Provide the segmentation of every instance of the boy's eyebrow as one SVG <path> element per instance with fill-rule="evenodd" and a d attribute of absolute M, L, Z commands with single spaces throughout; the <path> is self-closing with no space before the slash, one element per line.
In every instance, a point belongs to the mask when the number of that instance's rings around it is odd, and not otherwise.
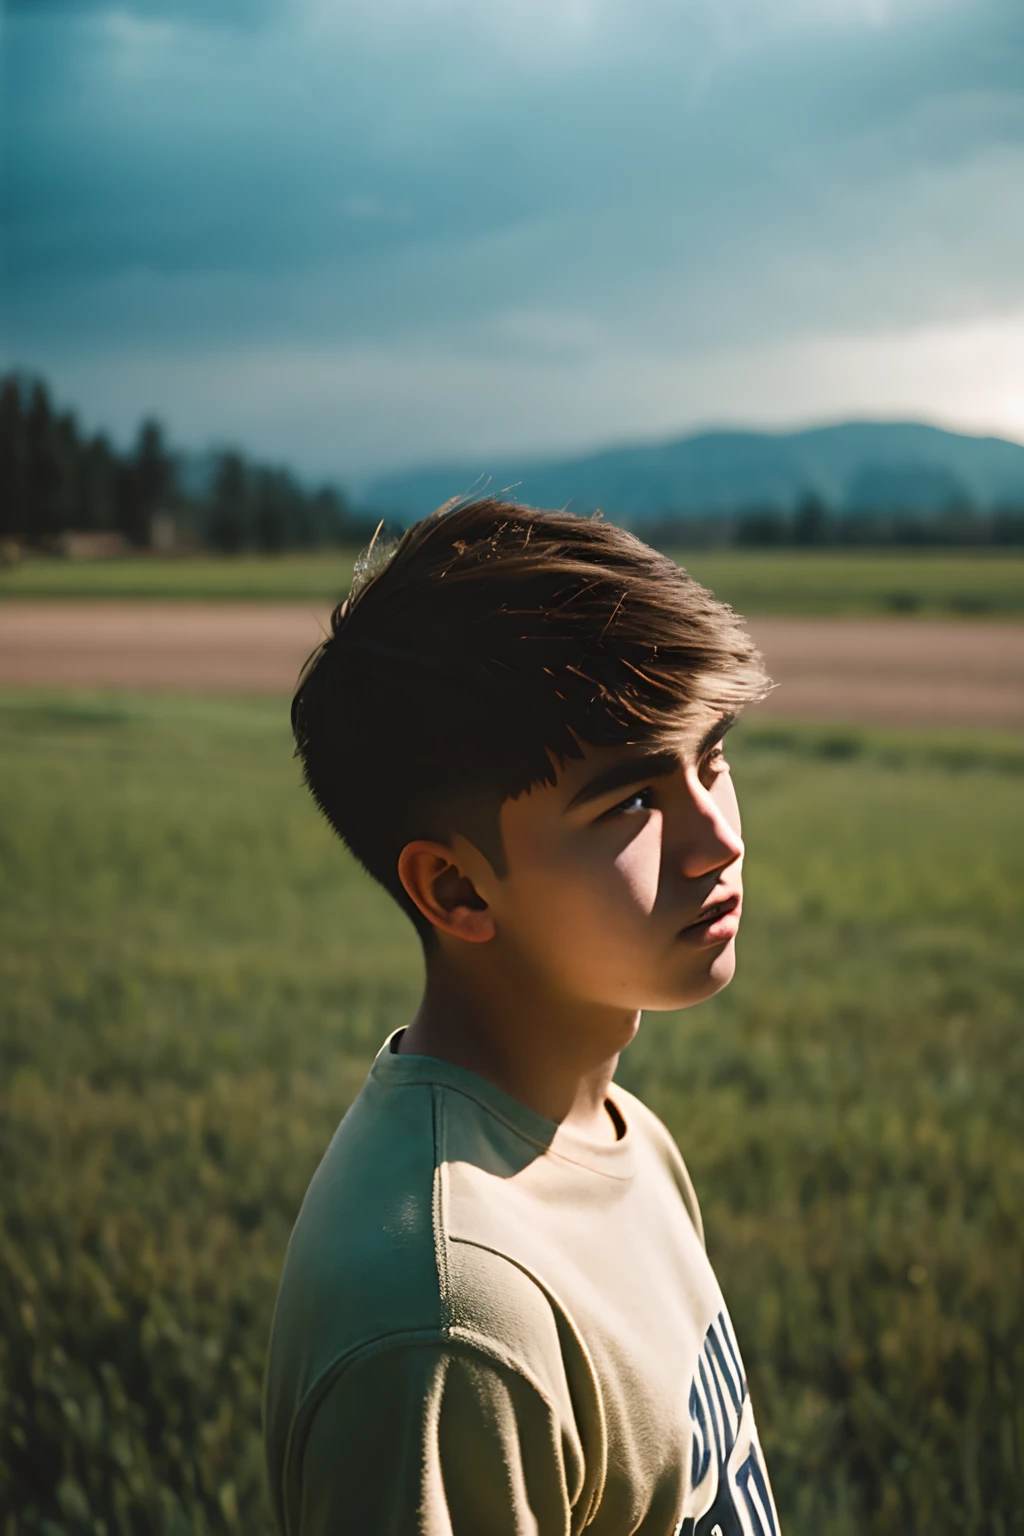
<path fill-rule="evenodd" d="M 695 756 L 698 762 L 715 745 L 721 741 L 735 723 L 737 716 L 735 712 L 725 712 L 715 721 L 705 733 L 697 747 Z"/>
<path fill-rule="evenodd" d="M 625 788 L 642 780 L 668 777 L 680 768 L 680 754 L 669 749 L 625 759 L 596 775 L 573 796 L 565 810 L 569 811 L 620 788 Z M 698 744 L 695 754 L 697 762 L 725 735 L 734 722 L 735 714 L 725 713 L 712 723 Z"/>
<path fill-rule="evenodd" d="M 627 787 L 645 779 L 666 777 L 680 769 L 679 754 L 670 749 L 623 760 L 597 774 L 573 796 L 566 809 L 571 810 L 617 789 Z"/>

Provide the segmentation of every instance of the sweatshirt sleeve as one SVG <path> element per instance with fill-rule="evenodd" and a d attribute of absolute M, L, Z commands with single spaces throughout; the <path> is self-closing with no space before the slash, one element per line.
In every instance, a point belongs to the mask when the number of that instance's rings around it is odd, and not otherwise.
<path fill-rule="evenodd" d="M 564 1447 L 556 1414 L 529 1378 L 474 1347 L 433 1342 L 398 1344 L 368 1352 L 344 1368 L 318 1406 L 301 1450 L 293 1445 L 286 1536 L 500 1536 L 567 1536 L 571 1525 Z"/>

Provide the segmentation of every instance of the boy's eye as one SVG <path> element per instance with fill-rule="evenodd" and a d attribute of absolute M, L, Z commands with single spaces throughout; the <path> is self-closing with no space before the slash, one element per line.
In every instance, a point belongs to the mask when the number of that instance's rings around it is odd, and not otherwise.
<path fill-rule="evenodd" d="M 607 814 L 614 815 L 625 812 L 634 812 L 639 810 L 650 809 L 652 804 L 652 791 L 648 786 L 632 793 L 626 798 L 610 810 Z"/>

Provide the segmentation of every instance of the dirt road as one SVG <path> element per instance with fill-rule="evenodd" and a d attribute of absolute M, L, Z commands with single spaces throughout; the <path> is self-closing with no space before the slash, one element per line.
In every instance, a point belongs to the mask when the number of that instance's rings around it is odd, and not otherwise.
<path fill-rule="evenodd" d="M 0 686 L 31 687 L 156 689 L 270 693 L 290 691 L 303 660 L 318 642 L 328 615 L 307 605 L 162 603 L 156 602 L 9 603 L 0 605 Z M 1024 729 L 1024 626 L 942 621 L 761 619 L 750 624 L 779 686 L 762 710 L 766 716 L 908 725 Z"/>

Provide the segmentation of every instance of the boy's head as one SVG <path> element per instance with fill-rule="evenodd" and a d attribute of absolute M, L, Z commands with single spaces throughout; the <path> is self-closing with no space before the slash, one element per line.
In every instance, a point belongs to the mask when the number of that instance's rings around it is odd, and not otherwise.
<path fill-rule="evenodd" d="M 350 597 L 332 615 L 331 634 L 309 660 L 292 705 L 293 726 L 308 785 L 330 823 L 373 876 L 397 899 L 428 944 L 441 924 L 409 874 L 409 845 L 469 843 L 499 880 L 508 874 L 506 810 L 532 792 L 628 759 L 647 762 L 653 754 L 694 755 L 702 736 L 720 737 L 732 716 L 768 689 L 759 654 L 737 617 L 675 564 L 628 533 L 600 520 L 485 500 L 432 514 L 408 531 L 391 551 L 373 551 L 357 568 Z"/>

